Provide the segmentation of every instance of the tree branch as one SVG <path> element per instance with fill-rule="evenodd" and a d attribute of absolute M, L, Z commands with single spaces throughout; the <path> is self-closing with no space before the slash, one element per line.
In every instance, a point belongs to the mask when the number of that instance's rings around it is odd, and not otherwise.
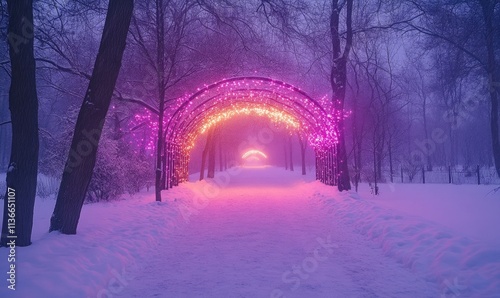
<path fill-rule="evenodd" d="M 5 125 L 11 123 L 11 120 L 10 120 L 8 121 L 7 121 L 0 123 L 0 126 Z"/>
<path fill-rule="evenodd" d="M 55 69 L 59 70 L 60 71 L 72 74 L 82 77 L 88 80 L 90 80 L 90 75 L 81 71 L 76 70 L 72 68 L 65 67 L 58 64 L 57 63 L 47 59 L 43 58 L 36 58 L 35 60 L 49 64 L 55 67 Z"/>
<path fill-rule="evenodd" d="M 418 32 L 432 37 L 440 39 L 447 42 L 453 46 L 460 50 L 466 54 L 474 60 L 480 63 L 481 66 L 486 67 L 486 64 L 477 56 L 473 53 L 450 38 L 431 31 L 425 28 L 418 26 L 415 25 L 411 23 L 408 23 L 409 26 Z"/>
<path fill-rule="evenodd" d="M 159 110 L 149 104 L 139 99 L 131 98 L 122 96 L 118 91 L 115 91 L 114 96 L 117 100 L 122 101 L 128 102 L 132 103 L 137 104 L 144 107 L 150 111 L 157 115 L 159 115 Z"/>

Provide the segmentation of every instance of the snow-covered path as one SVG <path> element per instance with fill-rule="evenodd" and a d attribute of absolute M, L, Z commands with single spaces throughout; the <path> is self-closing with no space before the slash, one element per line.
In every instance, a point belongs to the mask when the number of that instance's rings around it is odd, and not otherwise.
<path fill-rule="evenodd" d="M 338 193 L 335 188 L 281 168 L 235 168 L 210 182 L 185 183 L 162 193 L 164 202 L 155 202 L 151 191 L 107 202 L 84 205 L 77 235 L 70 236 L 46 232 L 55 201 L 51 199 L 36 199 L 32 246 L 16 248 L 16 290 L 12 291 L 6 278 L 0 287 L 0 297 L 40 298 L 183 297 L 225 298 L 238 297 L 399 297 L 457 297 L 500 298 L 500 250 L 498 238 L 498 194 L 491 191 L 494 186 L 386 185 L 380 198 L 353 192 Z M 0 248 L 0 267 L 7 272 L 10 249 Z M 463 232 L 462 226 L 455 226 L 456 219 L 463 218 L 468 224 L 481 223 Z M 470 236 L 489 227 L 485 242 Z M 420 202 L 431 211 L 430 216 Z M 214 187 L 214 182 L 224 187 Z M 464 212 L 471 209 L 477 212 Z"/>
<path fill-rule="evenodd" d="M 279 169 L 248 168 L 230 177 L 229 184 L 208 200 L 208 204 L 196 209 L 185 217 L 188 221 L 177 228 L 171 237 L 165 239 L 156 255 L 151 255 L 138 271 L 132 274 L 133 278 L 120 293 L 118 297 L 229 297 L 440 297 L 438 285 L 425 281 L 391 258 L 386 257 L 378 246 L 335 219 L 315 196 L 315 190 L 298 176 L 289 174 Z M 195 183 L 183 186 L 197 192 L 208 184 Z"/>

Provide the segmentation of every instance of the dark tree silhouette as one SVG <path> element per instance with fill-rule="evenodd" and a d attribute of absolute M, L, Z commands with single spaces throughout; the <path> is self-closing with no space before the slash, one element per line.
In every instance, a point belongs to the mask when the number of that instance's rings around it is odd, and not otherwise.
<path fill-rule="evenodd" d="M 218 127 L 214 128 L 213 134 L 211 138 L 211 142 L 208 151 L 208 163 L 207 174 L 207 178 L 214 178 L 215 176 L 216 154 L 216 143 L 219 138 L 218 134 L 219 136 Z"/>
<path fill-rule="evenodd" d="M 207 158 L 209 154 L 211 150 L 212 145 L 214 142 L 215 133 L 215 129 L 213 128 L 214 127 L 210 128 L 208 132 L 206 141 L 205 146 L 202 152 L 201 164 L 200 171 L 200 177 L 199 179 L 200 181 L 204 179 L 205 169 Z M 209 176 L 210 169 L 208 169 L 207 178 L 214 178 Z"/>
<path fill-rule="evenodd" d="M 302 175 L 306 175 L 306 171 L 305 154 L 307 142 L 307 138 L 299 133 L 297 133 L 298 138 L 300 146 L 301 152 L 301 161 Z"/>
<path fill-rule="evenodd" d="M 33 49 L 33 5 L 32 0 L 8 0 L 9 23 L 8 29 L 9 52 L 11 63 L 11 82 L 9 96 L 9 107 L 11 116 L 12 134 L 12 143 L 10 161 L 7 176 L 7 190 L 4 202 L 4 206 L 1 245 L 5 246 L 9 241 L 8 236 L 16 236 L 15 246 L 27 246 L 31 244 L 31 236 L 33 221 L 33 213 L 36 191 L 39 147 L 38 124 L 38 103 L 35 76 L 35 63 Z M 10 230 L 8 225 L 11 213 L 15 215 L 15 229 Z M 9 197 L 14 198 L 15 206 L 11 205 L 12 201 Z"/>
<path fill-rule="evenodd" d="M 340 15 L 342 7 L 337 0 L 332 0 L 330 20 L 330 31 L 332 43 L 332 53 L 333 57 L 330 78 L 330 82 L 332 90 L 332 97 L 335 109 L 343 114 L 344 107 L 345 95 L 347 83 L 347 72 L 346 65 L 352 45 L 353 32 L 352 27 L 352 18 L 353 0 L 346 0 L 346 40 L 343 52 L 341 49 L 341 43 L 340 39 L 341 34 L 339 26 L 340 20 Z M 340 114 L 337 125 L 337 129 L 339 133 L 338 137 L 337 152 L 337 160 L 338 174 L 337 181 L 339 191 L 350 190 L 351 188 L 349 176 L 347 155 L 345 143 L 344 126 L 344 122 L 343 115 Z"/>
<path fill-rule="evenodd" d="M 59 231 L 64 234 L 76 234 L 80 213 L 95 164 L 97 150 L 103 126 L 120 68 L 133 8 L 133 0 L 110 0 L 100 45 L 93 71 L 85 97 L 78 116 L 68 158 L 65 166 L 55 208 L 51 220 L 50 231 Z"/>

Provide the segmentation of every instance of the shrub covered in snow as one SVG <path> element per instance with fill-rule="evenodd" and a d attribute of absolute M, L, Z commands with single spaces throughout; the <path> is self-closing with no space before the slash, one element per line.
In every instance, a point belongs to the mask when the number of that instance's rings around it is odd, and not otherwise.
<path fill-rule="evenodd" d="M 39 173 L 37 179 L 37 196 L 44 198 L 47 198 L 52 196 L 56 196 L 59 188 L 60 182 L 60 180 L 51 176 L 49 176 Z"/>
<path fill-rule="evenodd" d="M 152 160 L 139 153 L 134 152 L 122 138 L 116 140 L 105 134 L 101 139 L 93 175 L 89 186 L 86 200 L 89 202 L 94 202 L 113 199 L 126 192 L 133 194 L 138 192 L 150 183 L 153 173 Z"/>
<path fill-rule="evenodd" d="M 130 146 L 128 136 L 122 133 L 116 133 L 116 128 L 111 128 L 106 124 L 100 140 L 94 172 L 88 188 L 86 202 L 96 202 L 115 198 L 126 192 L 131 194 L 136 193 L 145 187 L 150 186 L 153 180 L 153 165 L 152 158 Z M 58 137 L 41 135 L 45 138 L 45 146 L 50 146 L 50 150 L 44 150 L 47 154 L 41 157 L 40 162 L 40 172 L 46 177 L 57 177 L 54 179 L 60 179 L 68 155 L 74 124 L 68 121 L 60 124 L 64 129 Z M 42 183 L 39 179 L 39 196 L 46 197 L 57 191 L 59 184 L 44 178 Z M 55 183 L 57 187 L 53 187 Z"/>

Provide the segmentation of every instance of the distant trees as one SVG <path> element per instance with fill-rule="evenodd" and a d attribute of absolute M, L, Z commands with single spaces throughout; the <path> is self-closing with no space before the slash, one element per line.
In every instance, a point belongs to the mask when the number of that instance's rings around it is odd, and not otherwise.
<path fill-rule="evenodd" d="M 38 126 L 38 103 L 35 74 L 34 43 L 33 6 L 32 0 L 8 0 L 7 5 L 9 16 L 7 40 L 8 38 L 11 70 L 11 82 L 9 96 L 9 104 L 12 132 L 12 147 L 6 181 L 7 188 L 4 200 L 2 231 L 0 243 L 3 247 L 10 241 L 9 236 L 17 236 L 15 242 L 17 246 L 27 246 L 31 244 L 31 236 L 33 221 L 33 212 L 36 192 L 38 165 L 38 151 L 39 147 Z M 8 227 L 13 218 L 15 222 L 14 228 Z"/>
<path fill-rule="evenodd" d="M 125 49 L 125 43 L 133 8 L 133 0 L 110 0 L 106 20 L 103 31 L 101 42 L 88 88 L 83 101 L 77 120 L 68 158 L 65 167 L 54 211 L 51 220 L 50 231 L 59 231 L 65 234 L 75 234 L 84 200 L 93 171 L 102 130 L 120 68 L 122 55 Z"/>
<path fill-rule="evenodd" d="M 441 2 L 427 1 L 422 1 L 418 3 L 414 1 L 407 1 L 408 9 L 416 15 L 421 16 L 408 23 L 411 29 L 428 37 L 430 47 L 452 59 L 461 59 L 460 71 L 461 75 L 481 76 L 485 86 L 484 91 L 488 94 L 490 105 L 489 125 L 493 157 L 497 173 L 500 178 L 500 142 L 499 117 L 500 109 L 499 102 L 500 76 L 499 72 L 500 58 L 499 48 L 500 42 L 500 2 L 496 0 L 481 0 L 465 1 L 450 0 Z"/>

